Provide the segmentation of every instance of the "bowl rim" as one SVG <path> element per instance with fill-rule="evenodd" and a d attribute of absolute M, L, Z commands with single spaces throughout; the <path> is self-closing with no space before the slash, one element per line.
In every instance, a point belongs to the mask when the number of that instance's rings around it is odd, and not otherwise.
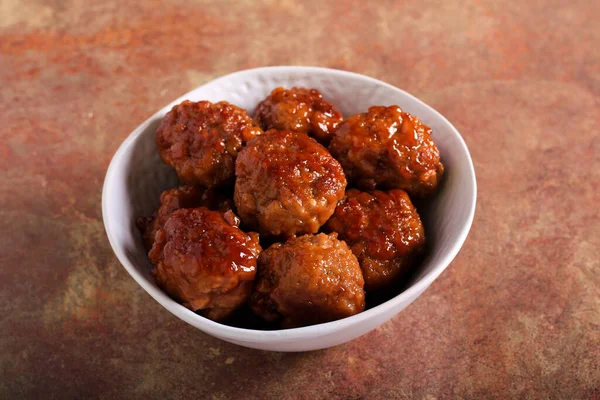
<path fill-rule="evenodd" d="M 211 335 L 244 342 L 264 342 L 275 339 L 279 341 L 292 342 L 301 341 L 333 333 L 382 315 L 391 311 L 401 303 L 415 299 L 433 283 L 455 258 L 465 241 L 472 225 L 476 206 L 477 194 L 477 183 L 472 159 L 466 143 L 458 131 L 441 113 L 408 92 L 380 80 L 364 75 L 348 71 L 321 67 L 301 66 L 268 66 L 237 71 L 209 81 L 189 91 L 163 107 L 135 128 L 120 145 L 111 159 L 104 181 L 102 193 L 102 211 L 104 227 L 111 247 L 120 263 L 141 287 L 160 304 L 177 317 Z M 108 200 L 109 186 L 117 172 L 116 168 L 117 162 L 129 147 L 145 130 L 149 124 L 165 110 L 188 97 L 193 92 L 203 87 L 241 75 L 251 75 L 262 72 L 289 74 L 301 71 L 307 73 L 323 73 L 340 75 L 344 77 L 386 87 L 402 93 L 430 111 L 450 127 L 451 132 L 457 137 L 460 147 L 467 157 L 469 176 L 473 190 L 466 223 L 462 226 L 451 247 L 425 276 L 399 294 L 377 306 L 352 316 L 339 320 L 299 328 L 272 330 L 258 330 L 234 327 L 215 322 L 199 315 L 179 304 L 157 287 L 152 285 L 140 271 L 129 260 L 113 235 L 109 219 Z"/>

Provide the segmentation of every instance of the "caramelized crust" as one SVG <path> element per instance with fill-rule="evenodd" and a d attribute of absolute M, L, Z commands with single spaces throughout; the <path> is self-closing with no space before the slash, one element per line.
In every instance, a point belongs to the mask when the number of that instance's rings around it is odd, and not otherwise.
<path fill-rule="evenodd" d="M 324 147 L 303 133 L 271 130 L 255 138 L 240 152 L 236 164 L 236 180 L 234 198 L 237 209 L 244 223 L 266 235 L 288 237 L 317 232 L 320 227 L 333 213 L 338 201 L 343 198 L 346 180 L 341 166 Z"/>
<path fill-rule="evenodd" d="M 187 100 L 175 106 L 164 116 L 156 133 L 156 142 L 159 153 L 164 162 L 175 168 L 179 178 L 182 182 L 210 187 L 224 185 L 233 183 L 235 162 L 238 153 L 244 144 L 262 131 L 244 110 L 227 102 L 221 102 L 214 104 L 207 101 L 193 102 Z"/>
<path fill-rule="evenodd" d="M 270 95 L 259 104 L 254 114 L 254 118 L 264 130 L 273 129 L 300 132 L 308 134 L 324 145 L 328 145 L 337 127 L 343 120 L 342 115 L 335 106 L 323 99 L 322 95 L 318 90 L 294 87 L 288 90 L 280 87 L 273 90 Z"/>
<path fill-rule="evenodd" d="M 273 245 L 262 253 L 259 259 L 259 271 L 255 287 L 250 300 L 250 304 L 256 314 L 268 321 L 282 320 L 282 325 L 288 328 L 332 321 L 356 314 L 364 310 L 365 302 L 363 277 L 357 260 L 345 243 L 337 238 L 337 234 L 319 234 L 317 235 L 306 235 Z"/>
<path fill-rule="evenodd" d="M 181 209 L 173 213 L 162 228 L 157 231 L 154 244 L 149 254 L 150 261 L 155 265 L 153 273 L 157 284 L 174 299 L 193 311 L 198 311 L 207 318 L 218 321 L 226 318 L 249 298 L 256 271 L 257 259 L 261 250 L 257 234 L 253 233 L 247 234 L 238 228 L 239 220 L 230 210 L 224 214 L 204 208 Z"/>
<path fill-rule="evenodd" d="M 358 259 L 362 269 L 367 292 L 389 287 L 396 283 L 405 276 L 412 266 L 416 256 L 420 254 L 423 249 L 425 242 L 424 228 L 417 212 L 405 191 L 401 190 L 390 190 L 389 192 L 375 191 L 371 193 L 351 189 L 347 191 L 346 199 L 339 204 L 330 220 L 326 224 L 326 230 L 338 232 L 340 239 L 346 241 Z"/>
<path fill-rule="evenodd" d="M 152 247 L 157 230 L 162 228 L 173 212 L 181 208 L 189 208 L 206 207 L 210 209 L 225 212 L 234 208 L 233 200 L 215 190 L 207 189 L 196 186 L 184 185 L 177 188 L 166 190 L 161 193 L 159 208 L 155 211 L 151 217 L 140 217 L 137 222 L 138 227 L 142 233 L 145 247 L 149 251 Z"/>
<path fill-rule="evenodd" d="M 422 123 L 417 117 L 403 111 L 397 106 L 384 107 L 376 106 L 369 108 L 368 112 L 350 117 L 339 126 L 329 148 L 332 154 L 342 165 L 348 179 L 364 190 L 383 189 L 402 189 L 415 196 L 424 197 L 433 193 L 441 180 L 444 168 L 440 160 L 439 152 L 431 136 L 431 129 Z"/>

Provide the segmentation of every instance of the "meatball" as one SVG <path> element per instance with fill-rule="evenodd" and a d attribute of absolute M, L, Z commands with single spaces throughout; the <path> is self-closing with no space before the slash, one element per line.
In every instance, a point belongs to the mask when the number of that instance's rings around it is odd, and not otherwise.
<path fill-rule="evenodd" d="M 234 178 L 235 160 L 242 145 L 255 136 L 261 134 L 262 130 L 258 127 L 245 110 L 226 102 L 221 102 L 214 104 L 207 101 L 193 102 L 187 100 L 175 106 L 164 116 L 156 133 L 156 142 L 159 153 L 164 162 L 175 168 L 178 176 L 182 182 L 202 185 L 208 187 L 224 185 L 232 183 Z"/>
<path fill-rule="evenodd" d="M 249 298 L 256 272 L 257 259 L 261 250 L 257 233 L 246 233 L 238 228 L 239 220 L 230 210 L 224 214 L 203 208 L 181 209 L 173 213 L 164 226 L 157 231 L 154 244 L 149 254 L 150 261 L 155 265 L 153 275 L 158 286 L 186 307 L 210 319 L 217 321 L 225 319 Z"/>
<path fill-rule="evenodd" d="M 340 161 L 349 180 L 354 182 L 359 188 L 366 190 L 381 189 L 402 189 L 415 196 L 424 197 L 432 193 L 437 187 L 442 177 L 444 168 L 440 160 L 439 152 L 431 136 L 431 129 L 422 123 L 417 117 L 403 111 L 397 106 L 377 106 L 369 108 L 367 113 L 358 114 L 349 118 L 339 126 L 329 148 L 333 156 Z"/>
<path fill-rule="evenodd" d="M 347 317 L 363 311 L 365 306 L 364 282 L 357 259 L 344 242 L 338 239 L 335 233 L 328 235 L 322 233 L 317 235 L 307 235 L 292 239 L 284 243 L 276 243 L 260 254 L 258 265 L 258 274 L 255 286 L 250 299 L 250 304 L 255 314 L 270 322 L 282 319 L 282 326 L 288 328 L 327 322 Z"/>
<path fill-rule="evenodd" d="M 343 120 L 342 115 L 335 106 L 324 100 L 322 94 L 316 89 L 299 88 L 295 87 L 289 90 L 280 87 L 273 90 L 270 95 L 259 104 L 254 114 L 254 118 L 261 126 L 265 130 L 269 129 L 286 130 L 305 133 L 313 137 L 324 145 L 328 145 L 337 127 Z"/>
<path fill-rule="evenodd" d="M 217 191 L 203 188 L 196 186 L 185 185 L 177 188 L 166 190 L 161 193 L 160 200 L 160 205 L 151 217 L 142 217 L 138 219 L 138 226 L 142 234 L 145 246 L 148 251 L 152 248 L 156 232 L 162 228 L 172 213 L 181 208 L 194 208 L 203 206 L 213 210 L 224 212 L 234 208 L 234 204 L 232 199 Z"/>
<path fill-rule="evenodd" d="M 266 133 L 251 140 L 238 156 L 236 163 L 236 180 L 234 194 L 234 200 L 241 219 L 252 229 L 258 229 L 261 234 L 282 237 L 292 237 L 296 235 L 316 233 L 320 227 L 333 213 L 338 201 L 343 198 L 346 180 L 341 166 L 324 147 L 303 133 L 270 130 Z"/>
<path fill-rule="evenodd" d="M 326 230 L 338 232 L 340 239 L 345 240 L 359 260 L 365 282 L 365 288 L 367 292 L 384 288 L 390 288 L 406 276 L 418 255 L 422 252 L 425 242 L 424 228 L 417 212 L 405 191 L 397 189 L 386 192 L 376 190 L 371 193 L 350 189 L 347 193 L 346 199 L 339 204 L 333 216 L 327 221 Z"/>

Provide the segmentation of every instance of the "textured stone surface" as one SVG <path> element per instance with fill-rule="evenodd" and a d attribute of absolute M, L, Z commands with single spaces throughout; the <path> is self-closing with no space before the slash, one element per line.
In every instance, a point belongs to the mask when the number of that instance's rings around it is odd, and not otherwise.
<path fill-rule="evenodd" d="M 23 398 L 234 398 L 366 399 L 413 398 L 532 398 L 600 399 L 600 215 L 600 134 L 600 3 L 585 0 L 513 2 L 479 1 L 368 2 L 214 1 L 87 2 L 82 0 L 0 0 L 0 380 L 0 398 Z M 318 65 L 355 71 L 385 80 L 418 96 L 446 115 L 462 132 L 474 159 L 479 185 L 478 207 L 470 237 L 452 265 L 414 304 L 379 329 L 344 346 L 303 354 L 278 354 L 245 349 L 219 341 L 176 319 L 149 297 L 118 264 L 104 235 L 100 207 L 102 179 L 113 152 L 134 127 L 169 101 L 212 78 L 241 69 L 278 64 Z"/>

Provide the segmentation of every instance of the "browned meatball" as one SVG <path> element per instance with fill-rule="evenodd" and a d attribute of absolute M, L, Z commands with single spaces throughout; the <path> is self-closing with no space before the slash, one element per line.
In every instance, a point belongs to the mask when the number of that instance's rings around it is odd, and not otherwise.
<path fill-rule="evenodd" d="M 177 188 L 166 190 L 161 193 L 159 208 L 154 212 L 152 216 L 147 218 L 143 217 L 138 219 L 138 226 L 142 233 L 145 247 L 149 251 L 152 247 L 155 235 L 158 229 L 162 228 L 172 213 L 181 208 L 194 208 L 203 206 L 213 210 L 224 212 L 233 209 L 234 205 L 232 199 L 215 190 L 207 189 L 196 186 L 185 185 Z"/>
<path fill-rule="evenodd" d="M 340 165 L 323 146 L 303 133 L 270 130 L 263 135 L 254 138 L 239 154 L 236 164 L 236 179 L 234 199 L 238 212 L 244 223 L 254 229 L 258 228 L 261 234 L 286 237 L 317 232 L 320 226 L 332 215 L 338 201 L 343 198 L 346 180 Z"/>
<path fill-rule="evenodd" d="M 234 178 L 235 159 L 243 144 L 255 136 L 261 134 L 261 130 L 244 110 L 227 102 L 221 102 L 214 104 L 207 101 L 193 102 L 187 100 L 175 106 L 165 115 L 156 133 L 156 142 L 159 153 L 164 162 L 175 168 L 180 180 L 186 183 L 197 184 L 209 187 L 232 183 Z"/>
<path fill-rule="evenodd" d="M 416 257 L 422 252 L 425 242 L 424 229 L 419 216 L 405 191 L 401 190 L 390 190 L 389 192 L 375 191 L 371 193 L 351 189 L 347 191 L 346 199 L 338 205 L 333 216 L 326 224 L 326 230 L 338 232 L 340 239 L 345 240 L 359 260 L 365 281 L 365 288 L 367 292 L 393 286 L 403 278 L 410 269 Z"/>
<path fill-rule="evenodd" d="M 270 129 L 285 130 L 306 133 L 325 145 L 329 143 L 337 127 L 343 120 L 342 114 L 330 103 L 326 101 L 318 90 L 294 87 L 288 90 L 280 87 L 273 90 L 270 95 L 257 106 L 254 117 L 264 130 Z"/>
<path fill-rule="evenodd" d="M 358 261 L 345 243 L 337 239 L 337 234 L 321 234 L 315 235 L 307 235 L 292 239 L 284 243 L 276 243 L 262 253 L 259 259 L 258 275 L 254 289 L 250 299 L 250 305 L 257 315 L 270 322 L 282 319 L 282 325 L 287 328 L 326 322 L 348 317 L 363 311 L 365 306 L 364 283 Z"/>
<path fill-rule="evenodd" d="M 156 266 L 153 272 L 156 282 L 165 292 L 191 310 L 200 312 L 203 316 L 216 321 L 226 318 L 248 299 L 256 272 L 257 259 L 261 250 L 257 234 L 253 233 L 247 234 L 238 228 L 239 220 L 230 210 L 224 214 L 203 208 L 181 209 L 173 213 L 164 226 L 157 231 L 154 244 L 149 254 L 150 261 Z"/>
<path fill-rule="evenodd" d="M 427 196 L 435 190 L 442 177 L 444 168 L 440 160 L 439 152 L 431 136 L 431 129 L 422 123 L 417 117 L 404 112 L 397 106 L 376 106 L 369 108 L 368 112 L 350 117 L 339 126 L 329 148 L 333 156 L 339 160 L 343 167 L 348 179 L 364 190 L 371 190 L 376 188 L 395 189 L 402 189 L 415 196 Z"/>

